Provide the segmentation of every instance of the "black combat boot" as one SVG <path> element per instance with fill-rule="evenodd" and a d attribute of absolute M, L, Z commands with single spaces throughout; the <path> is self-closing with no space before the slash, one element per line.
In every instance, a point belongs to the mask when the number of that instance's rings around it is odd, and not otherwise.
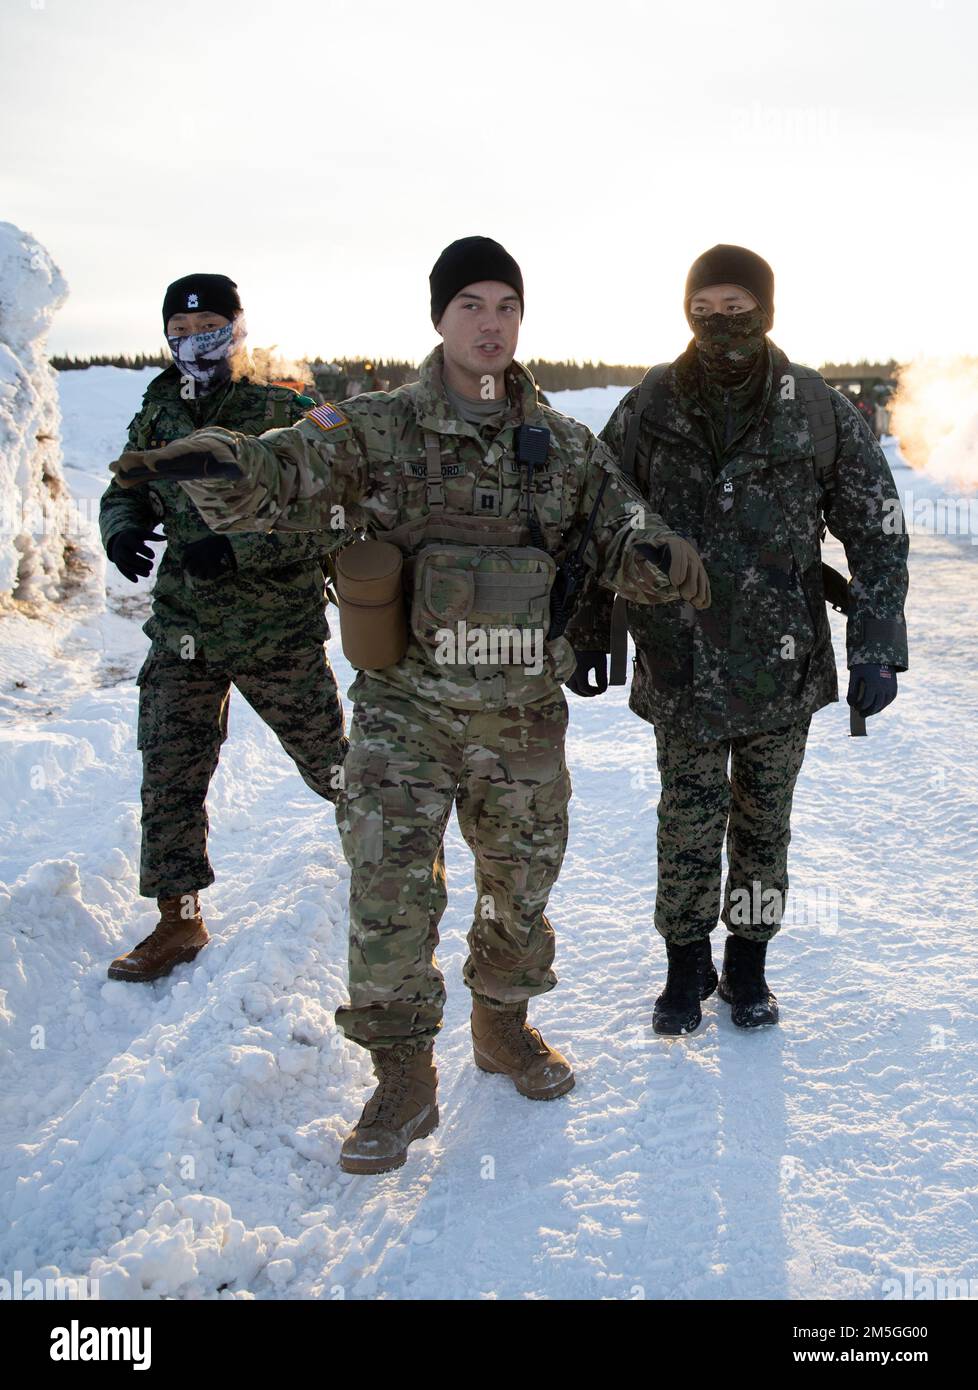
<path fill-rule="evenodd" d="M 702 1020 L 700 1002 L 711 995 L 717 987 L 717 975 L 712 958 L 710 938 L 708 936 L 694 942 L 680 945 L 667 943 L 668 972 L 665 991 L 656 1000 L 653 1013 L 653 1029 L 655 1033 L 665 1035 L 678 1035 L 695 1031 Z"/>
<path fill-rule="evenodd" d="M 729 933 L 726 939 L 722 976 L 719 983 L 719 996 L 732 1005 L 732 1021 L 737 1027 L 752 1028 L 778 1023 L 779 1015 L 777 1000 L 768 988 L 764 972 L 767 941 L 749 940 Z"/>

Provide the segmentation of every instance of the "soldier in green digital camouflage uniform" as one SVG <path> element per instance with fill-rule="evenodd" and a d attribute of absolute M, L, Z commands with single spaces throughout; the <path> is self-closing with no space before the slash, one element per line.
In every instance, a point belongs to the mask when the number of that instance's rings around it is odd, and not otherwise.
<path fill-rule="evenodd" d="M 709 585 L 694 549 L 650 514 L 634 524 L 641 498 L 620 475 L 611 456 L 583 425 L 540 405 L 532 376 L 513 359 L 525 301 L 519 267 L 501 246 L 487 238 L 466 238 L 443 251 L 431 274 L 432 321 L 444 341 L 423 363 L 419 382 L 319 408 L 296 428 L 252 438 L 212 428 L 160 453 L 127 454 L 113 466 L 119 482 L 162 476 L 208 480 L 183 482 L 210 525 L 233 532 L 322 528 L 338 503 L 351 523 L 395 543 L 403 554 L 411 602 L 411 636 L 403 659 L 357 676 L 350 749 L 337 819 L 351 872 L 350 999 L 336 1017 L 348 1037 L 371 1049 L 379 1084 L 340 1156 L 348 1172 L 381 1172 L 403 1163 L 408 1145 L 438 1124 L 432 1043 L 442 1018 L 444 983 L 433 956 L 446 897 L 442 841 L 453 803 L 476 862 L 476 901 L 464 977 L 473 995 L 472 1032 L 476 1065 L 511 1078 L 521 1094 L 541 1101 L 563 1095 L 574 1083 L 570 1065 L 527 1024 L 527 1001 L 553 988 L 554 931 L 543 913 L 565 851 L 570 785 L 563 753 L 567 706 L 560 686 L 575 664 L 566 638 L 551 634 L 553 567 L 582 545 L 584 562 L 639 605 L 685 597 L 699 609 L 709 602 Z M 520 649 L 448 647 L 464 633 L 482 640 L 515 633 Z"/>
<path fill-rule="evenodd" d="M 323 561 L 345 533 L 216 536 L 178 484 L 155 480 L 127 490 L 112 482 L 101 499 L 100 529 L 109 560 L 131 581 L 150 573 L 154 556 L 147 543 L 166 539 L 145 630 L 153 645 L 139 674 L 138 744 L 143 758 L 140 894 L 158 899 L 160 922 L 151 935 L 109 966 L 110 978 L 133 981 L 154 980 L 195 955 L 209 939 L 196 895 L 215 878 L 207 856 L 206 794 L 226 735 L 230 689 L 233 683 L 278 737 L 308 785 L 323 798 L 336 800 L 346 745 L 341 704 L 324 647 L 327 637 Z M 289 389 L 235 379 L 245 329 L 236 285 L 225 276 L 197 273 L 174 282 L 166 292 L 162 317 L 175 362 L 152 381 L 129 429 L 129 448 L 155 448 L 213 423 L 250 435 L 298 421 L 313 402 Z"/>
<path fill-rule="evenodd" d="M 842 395 L 815 381 L 828 416 L 830 472 L 822 479 L 814 466 L 816 446 L 805 394 L 817 374 L 794 366 L 766 336 L 773 319 L 773 274 L 765 261 L 744 248 L 718 245 L 695 261 L 687 280 L 685 306 L 694 337 L 685 353 L 660 372 L 634 433 L 634 477 L 653 511 L 698 547 L 710 577 L 712 604 L 699 614 L 686 604 L 628 609 L 636 653 L 630 708 L 654 725 L 661 782 L 655 922 L 667 945 L 669 979 L 652 1016 L 657 1033 L 691 1032 L 701 1021 L 700 1001 L 718 986 L 709 943 L 720 909 L 721 852 L 726 834 L 729 869 L 721 911 L 728 929 L 720 996 L 732 1004 L 733 1022 L 746 1028 L 776 1022 L 779 1012 L 764 975 L 766 944 L 780 926 L 785 893 L 792 796 L 813 712 L 839 697 L 820 557 L 820 522 L 843 542 L 851 573 L 847 637 L 850 704 L 869 716 L 896 697 L 898 671 L 906 669 L 907 537 L 890 523 L 900 507 L 887 462 L 866 422 Z M 580 658 L 570 689 L 594 695 L 604 686 L 613 595 L 591 584 L 568 631 Z M 624 456 L 639 388 L 626 395 L 600 436 L 620 459 Z"/>

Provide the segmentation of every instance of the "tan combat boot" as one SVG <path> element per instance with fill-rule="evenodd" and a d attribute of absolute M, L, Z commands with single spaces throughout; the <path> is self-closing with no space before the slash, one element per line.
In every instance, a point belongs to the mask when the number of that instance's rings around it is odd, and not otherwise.
<path fill-rule="evenodd" d="M 471 1023 L 475 1064 L 483 1071 L 510 1076 L 520 1094 L 534 1100 L 552 1100 L 568 1092 L 576 1084 L 573 1072 L 566 1058 L 546 1044 L 537 1030 L 526 1023 L 527 1005 L 505 1010 L 488 1008 L 473 995 Z"/>
<path fill-rule="evenodd" d="M 340 1165 L 346 1173 L 375 1174 L 390 1171 L 405 1164 L 408 1146 L 414 1141 L 429 1136 L 438 1127 L 439 1115 L 436 1101 L 437 1077 L 432 1046 L 423 1050 L 410 1052 L 404 1046 L 373 1050 L 372 1057 L 379 1084 L 365 1107 L 357 1124 L 342 1146 Z"/>
<path fill-rule="evenodd" d="M 201 915 L 197 893 L 157 899 L 161 919 L 152 933 L 129 952 L 113 960 L 108 969 L 109 979 L 149 982 L 166 975 L 178 964 L 193 960 L 210 939 Z M 191 903 L 192 899 L 192 915 L 183 915 L 184 904 L 190 911 Z"/>

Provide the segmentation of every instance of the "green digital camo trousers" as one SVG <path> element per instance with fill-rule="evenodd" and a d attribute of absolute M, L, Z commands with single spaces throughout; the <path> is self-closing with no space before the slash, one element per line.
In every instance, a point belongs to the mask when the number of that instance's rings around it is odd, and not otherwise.
<path fill-rule="evenodd" d="M 476 902 L 463 977 L 470 989 L 491 1005 L 512 1005 L 553 989 L 554 932 L 543 912 L 561 865 L 567 841 L 570 782 L 563 755 L 568 709 L 562 691 L 536 703 L 495 712 L 457 710 L 398 694 L 362 674 L 351 692 L 356 701 L 337 817 L 344 853 L 351 867 L 349 1001 L 336 1012 L 337 1023 L 348 1038 L 372 1049 L 403 1043 L 425 1047 L 440 1027 L 445 995 L 444 980 L 435 960 L 439 924 L 447 900 L 442 838 L 454 803 L 463 836 L 475 855 Z"/>
<path fill-rule="evenodd" d="M 671 943 L 682 944 L 710 935 L 720 917 L 734 934 L 754 940 L 769 940 L 778 931 L 784 899 L 788 886 L 787 861 L 793 791 L 804 757 L 810 718 L 779 729 L 707 743 L 689 743 L 656 728 L 657 759 L 661 783 L 657 831 L 658 875 L 655 911 L 655 928 Z M 728 869 L 721 915 L 721 855 L 726 834 Z"/>
<path fill-rule="evenodd" d="M 151 897 L 173 896 L 203 888 L 215 880 L 207 853 L 206 795 L 228 730 L 228 708 L 232 683 L 276 735 L 307 784 L 321 796 L 335 802 L 340 780 L 338 771 L 346 750 L 342 709 L 333 673 L 322 643 L 312 643 L 254 665 L 208 665 L 203 655 L 187 661 L 165 648 L 153 646 L 136 680 L 140 690 L 137 743 L 143 758 L 140 894 Z"/>

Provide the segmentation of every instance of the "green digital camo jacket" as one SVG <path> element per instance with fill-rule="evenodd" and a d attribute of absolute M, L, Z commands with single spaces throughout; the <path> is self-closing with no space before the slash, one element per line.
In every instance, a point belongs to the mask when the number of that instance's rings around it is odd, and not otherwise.
<path fill-rule="evenodd" d="M 585 562 L 636 603 L 669 602 L 679 596 L 666 577 L 639 548 L 659 545 L 668 533 L 659 518 L 647 513 L 640 528 L 634 524 L 639 495 L 621 475 L 611 454 L 583 425 L 539 403 L 533 377 L 517 362 L 507 373 L 509 409 L 492 437 L 457 416 L 442 388 L 442 350 L 439 345 L 421 367 L 420 380 L 389 392 L 367 393 L 342 403 L 338 423 L 325 429 L 308 418 L 292 429 L 268 433 L 257 439 L 216 431 L 234 450 L 245 475 L 239 480 L 190 481 L 181 483 L 214 530 L 284 532 L 329 526 L 334 507 L 342 506 L 347 523 L 381 539 L 396 528 L 428 516 L 425 432 L 435 435 L 440 450 L 446 517 L 492 515 L 517 521 L 526 505 L 526 468 L 515 459 L 515 435 L 521 423 L 542 425 L 552 432 L 548 459 L 535 473 L 533 501 L 547 551 L 560 562 L 580 538 L 603 476 L 609 476 Z M 498 670 L 473 665 L 460 669 L 437 664 L 413 636 L 402 661 L 372 676 L 410 695 L 462 709 L 499 709 L 547 698 L 575 667 L 573 653 L 565 637 L 548 643 L 542 671 L 536 675 L 518 664 Z"/>
<path fill-rule="evenodd" d="M 711 608 L 697 613 L 687 602 L 656 608 L 629 607 L 629 628 L 637 649 L 629 706 L 641 717 L 696 743 L 746 735 L 804 719 L 839 695 L 822 579 L 820 548 L 821 519 L 843 544 L 852 576 L 852 606 L 847 625 L 848 664 L 881 663 L 904 671 L 908 663 L 905 613 L 908 544 L 895 487 L 884 453 L 860 414 L 838 391 L 829 392 L 838 432 L 834 489 L 823 490 L 816 481 L 813 447 L 804 400 L 792 394 L 788 358 L 771 343 L 763 403 L 737 441 L 721 455 L 699 395 L 695 344 L 666 369 L 642 420 L 635 462 L 635 479 L 653 512 L 697 546 L 711 580 Z M 591 582 L 567 632 L 577 650 L 608 651 L 612 593 Z M 637 387 L 624 397 L 600 437 L 621 458 Z"/>
<path fill-rule="evenodd" d="M 154 642 L 178 653 L 185 649 L 185 637 L 193 636 L 195 652 L 215 663 L 259 661 L 290 646 L 324 641 L 330 636 L 325 614 L 323 561 L 327 553 L 348 538 L 341 530 L 312 534 L 229 536 L 238 569 L 209 581 L 188 576 L 181 565 L 185 546 L 213 534 L 188 496 L 176 482 L 151 482 L 124 489 L 112 481 L 100 500 L 100 530 L 104 546 L 115 534 L 129 527 L 162 528 L 168 542 L 158 565 L 151 615 L 143 629 Z M 239 381 L 230 383 L 195 402 L 181 397 L 181 374 L 170 366 L 150 383 L 140 409 L 129 427 L 127 449 L 148 449 L 168 443 L 212 423 L 249 435 L 296 422 L 314 402 L 290 389 Z"/>

